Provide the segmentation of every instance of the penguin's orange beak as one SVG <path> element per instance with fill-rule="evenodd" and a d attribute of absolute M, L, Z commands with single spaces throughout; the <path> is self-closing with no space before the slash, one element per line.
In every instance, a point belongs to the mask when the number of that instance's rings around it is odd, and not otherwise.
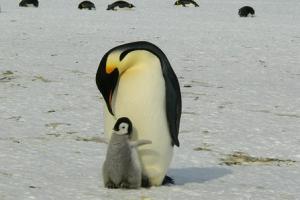
<path fill-rule="evenodd" d="M 107 74 L 111 74 L 112 73 L 115 68 L 116 70 L 116 67 L 114 66 L 106 66 L 106 72 Z"/>
<path fill-rule="evenodd" d="M 115 70 L 109 74 L 105 74 L 105 79 L 102 80 L 101 82 L 102 82 L 98 87 L 106 103 L 108 111 L 114 116 L 113 109 L 113 94 L 118 81 L 119 75 L 118 69 L 115 68 Z"/>
<path fill-rule="evenodd" d="M 112 110 L 112 97 L 113 91 L 111 91 L 109 97 L 109 106 Z"/>

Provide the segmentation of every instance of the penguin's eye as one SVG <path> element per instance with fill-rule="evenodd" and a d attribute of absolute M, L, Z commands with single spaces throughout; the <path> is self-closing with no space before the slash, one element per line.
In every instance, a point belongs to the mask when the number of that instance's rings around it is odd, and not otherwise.
<path fill-rule="evenodd" d="M 122 126 L 122 129 L 125 129 L 125 126 Z"/>

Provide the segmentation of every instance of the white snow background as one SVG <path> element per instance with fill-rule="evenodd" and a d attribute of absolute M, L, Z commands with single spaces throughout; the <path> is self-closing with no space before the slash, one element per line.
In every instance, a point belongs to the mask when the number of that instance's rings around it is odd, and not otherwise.
<path fill-rule="evenodd" d="M 0 178 L 0 200 L 23 200 L 34 199 L 43 200 L 108 199 L 171 200 L 194 199 L 210 200 L 261 199 L 300 199 L 300 31 L 299 0 L 198 0 L 199 8 L 180 8 L 173 6 L 176 0 L 131 0 L 136 7 L 130 11 L 106 11 L 107 5 L 113 2 L 109 0 L 94 0 L 97 11 L 81 11 L 76 8 L 81 0 L 40 0 L 40 8 L 26 8 L 18 7 L 20 0 L 0 0 L 1 11 L 0 16 Z M 175 179 L 176 185 L 134 190 L 111 190 L 104 188 L 101 172 L 107 146 L 96 141 L 93 137 L 103 137 L 102 97 L 95 84 L 95 77 L 99 62 L 106 52 L 117 45 L 140 40 L 152 42 L 164 51 L 177 75 L 181 86 L 183 109 L 179 138 L 181 146 L 175 149 L 174 155 L 168 174 Z M 239 8 L 246 5 L 253 6 L 257 15 L 252 18 L 240 18 L 237 13 Z"/>

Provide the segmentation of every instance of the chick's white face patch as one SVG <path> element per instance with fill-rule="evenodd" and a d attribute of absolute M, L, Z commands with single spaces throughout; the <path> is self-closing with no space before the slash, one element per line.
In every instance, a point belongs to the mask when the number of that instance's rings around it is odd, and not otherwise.
<path fill-rule="evenodd" d="M 123 135 L 128 134 L 128 132 L 129 124 L 125 123 L 121 123 L 119 126 L 119 130 L 117 131 L 115 131 L 117 135 Z"/>

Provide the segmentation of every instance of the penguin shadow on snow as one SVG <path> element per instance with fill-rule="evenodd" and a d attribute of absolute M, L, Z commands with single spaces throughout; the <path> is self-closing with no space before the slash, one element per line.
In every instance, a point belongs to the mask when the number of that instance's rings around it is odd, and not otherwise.
<path fill-rule="evenodd" d="M 202 183 L 216 179 L 220 178 L 222 177 L 234 173 L 230 170 L 225 168 L 215 167 L 206 167 L 202 168 L 194 167 L 189 167 L 191 168 L 173 169 L 169 169 L 168 171 L 168 175 L 172 177 L 175 181 L 175 185 L 184 185 L 190 183 Z"/>

